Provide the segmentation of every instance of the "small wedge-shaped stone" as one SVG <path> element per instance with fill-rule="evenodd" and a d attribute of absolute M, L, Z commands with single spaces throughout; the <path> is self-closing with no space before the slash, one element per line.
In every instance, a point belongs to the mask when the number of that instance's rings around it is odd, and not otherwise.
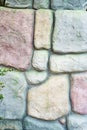
<path fill-rule="evenodd" d="M 87 52 L 87 12 L 83 11 L 72 11 L 66 10 L 68 11 L 63 10 L 65 11 L 56 11 L 55 16 L 56 19 L 54 32 L 53 39 L 53 50 L 54 52 L 65 53 L 75 52 L 76 53 L 83 52 Z"/>
<path fill-rule="evenodd" d="M 23 130 L 22 127 L 22 123 L 20 121 L 6 120 L 0 120 L 0 130 Z"/>
<path fill-rule="evenodd" d="M 38 84 L 44 81 L 45 79 L 46 81 L 47 76 L 47 72 L 46 71 L 42 71 L 44 72 L 33 70 L 29 70 L 31 71 L 27 71 L 26 74 L 27 79 L 29 83 L 34 84 Z"/>
<path fill-rule="evenodd" d="M 66 72 L 73 72 L 82 71 L 86 71 L 87 69 L 87 54 L 81 54 L 73 55 L 75 54 L 63 55 L 55 55 L 55 54 L 51 56 L 50 61 L 50 70 L 55 73 Z"/>
<path fill-rule="evenodd" d="M 64 130 L 64 129 L 60 123 L 57 122 L 59 121 L 45 121 L 36 119 L 29 116 L 25 118 L 24 121 L 24 130 Z"/>
<path fill-rule="evenodd" d="M 37 49 L 43 48 L 48 49 L 51 47 L 51 39 L 52 27 L 53 19 L 53 15 L 51 10 L 47 10 L 41 9 L 37 11 L 36 12 L 36 18 L 35 29 L 34 40 L 34 44 Z"/>
<path fill-rule="evenodd" d="M 9 7 L 13 7 L 16 8 L 14 7 L 19 8 L 27 8 L 25 7 L 29 8 L 32 8 L 32 2 L 34 1 L 30 0 L 5 0 L 5 6 Z"/>
<path fill-rule="evenodd" d="M 47 50 L 35 50 L 34 53 L 32 63 L 33 67 L 38 70 L 46 70 L 47 69 L 48 59 L 49 54 Z"/>
<path fill-rule="evenodd" d="M 34 117 L 47 120 L 54 120 L 58 118 L 67 114 L 68 114 L 70 108 L 69 103 L 69 84 L 67 75 L 63 75 L 59 76 L 53 76 L 48 79 L 48 81 L 47 81 L 43 84 L 37 87 L 38 88 L 33 88 L 29 90 L 28 97 L 28 114 Z"/>
<path fill-rule="evenodd" d="M 49 0 L 34 0 L 34 7 L 35 9 L 46 8 L 44 9 L 49 8 Z"/>
<path fill-rule="evenodd" d="M 0 118 L 5 119 L 22 119 L 25 113 L 26 107 L 26 92 L 27 84 L 24 76 L 21 72 L 17 72 L 13 71 L 14 72 L 5 72 L 4 74 L 0 75 Z"/>
<path fill-rule="evenodd" d="M 32 10 L 27 10 L 29 9 L 24 10 L 18 9 L 20 10 L 14 9 L 9 9 L 1 8 L 0 11 L 0 64 L 7 65 L 5 66 L 10 66 L 14 67 L 18 69 L 24 70 L 28 68 L 30 64 L 31 60 L 32 52 L 32 47 L 33 33 L 34 15 L 34 11 Z"/>

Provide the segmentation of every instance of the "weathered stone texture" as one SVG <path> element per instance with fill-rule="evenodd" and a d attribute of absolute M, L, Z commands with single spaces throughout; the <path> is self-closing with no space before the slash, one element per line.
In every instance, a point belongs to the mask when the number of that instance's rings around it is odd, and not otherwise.
<path fill-rule="evenodd" d="M 5 119 L 22 119 L 25 113 L 26 107 L 26 90 L 27 86 L 25 78 L 22 73 L 18 72 L 14 72 L 15 71 L 11 72 L 6 72 L 6 74 L 2 75 L 0 75 L 0 118 Z"/>
<path fill-rule="evenodd" d="M 19 121 L 5 120 L 0 120 L 0 130 L 23 130 L 22 127 L 22 123 Z"/>
<path fill-rule="evenodd" d="M 64 128 L 57 122 L 59 121 L 44 121 L 32 118 L 33 117 L 26 117 L 24 120 L 24 128 L 25 126 L 24 130 L 64 130 Z"/>
<path fill-rule="evenodd" d="M 34 117 L 47 120 L 54 120 L 58 118 L 67 114 L 68 114 L 69 110 L 70 110 L 69 101 L 69 84 L 67 75 L 63 75 L 59 76 L 53 76 L 48 79 L 48 81 L 47 81 L 43 84 L 35 88 L 31 88 L 29 91 L 28 96 L 28 114 Z"/>
<path fill-rule="evenodd" d="M 63 8 L 64 0 L 51 0 L 51 8 L 54 9 L 58 9 Z"/>
<path fill-rule="evenodd" d="M 26 71 L 26 76 L 29 83 L 34 84 L 38 84 L 44 81 L 45 79 L 46 81 L 47 76 L 47 72 L 43 71 L 44 72 L 39 72 L 35 70 L 31 70 L 27 72 Z"/>
<path fill-rule="evenodd" d="M 83 116 L 75 114 L 71 115 L 69 115 L 67 119 L 67 122 L 68 130 L 87 130 L 87 116 Z"/>
<path fill-rule="evenodd" d="M 73 74 L 71 80 L 71 95 L 72 107 L 73 111 L 74 111 L 81 114 L 87 114 L 87 73 L 82 73 L 78 74 Z"/>
<path fill-rule="evenodd" d="M 45 9 L 49 8 L 49 2 L 51 1 L 47 0 L 34 0 L 34 8 L 37 9 L 45 8 Z"/>
<path fill-rule="evenodd" d="M 55 15 L 56 19 L 54 32 L 53 41 L 53 50 L 54 52 L 65 53 L 76 52 L 74 53 L 83 52 L 87 52 L 87 13 L 84 11 L 70 11 L 66 10 L 68 11 L 56 11 Z"/>
<path fill-rule="evenodd" d="M 48 51 L 44 50 L 35 50 L 34 53 L 32 63 L 33 67 L 37 69 L 38 70 L 46 70 L 47 69 L 48 57 L 48 53 L 49 55 Z"/>
<path fill-rule="evenodd" d="M 30 64 L 31 60 L 32 52 L 32 47 L 33 33 L 34 15 L 34 11 L 32 10 L 19 10 L 9 9 L 1 8 L 0 11 L 0 64 L 7 65 L 5 66 L 10 66 L 14 67 L 18 69 L 24 70 L 28 68 Z"/>
<path fill-rule="evenodd" d="M 82 71 L 86 71 L 87 69 L 87 54 L 81 54 L 75 55 L 71 54 L 67 55 L 55 55 L 55 54 L 51 56 L 50 61 L 50 70 L 55 73 L 66 72 L 71 72 Z"/>
<path fill-rule="evenodd" d="M 35 29 L 34 40 L 34 44 L 37 49 L 43 48 L 47 49 L 51 48 L 51 37 L 52 27 L 53 19 L 53 15 L 51 10 L 47 10 L 41 9 L 37 11 L 36 12 L 36 16 Z"/>
<path fill-rule="evenodd" d="M 34 4 L 32 2 L 34 1 L 32 0 L 5 0 L 5 6 L 9 7 L 18 8 L 32 8 L 32 4 Z"/>
<path fill-rule="evenodd" d="M 85 9 L 83 8 L 87 7 L 87 0 L 51 0 L 51 8 L 55 10 L 60 9 L 66 9 L 70 10 L 75 9 L 73 10 L 81 9 Z"/>

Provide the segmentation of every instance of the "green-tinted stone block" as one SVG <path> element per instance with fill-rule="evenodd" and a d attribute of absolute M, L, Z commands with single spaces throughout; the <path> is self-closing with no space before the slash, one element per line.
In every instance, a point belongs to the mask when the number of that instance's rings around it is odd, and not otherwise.
<path fill-rule="evenodd" d="M 34 0 L 34 8 L 36 9 L 45 8 L 49 8 L 49 0 Z"/>
<path fill-rule="evenodd" d="M 34 0 L 6 0 L 5 2 L 5 6 L 9 7 L 20 8 L 32 8 L 32 1 Z"/>

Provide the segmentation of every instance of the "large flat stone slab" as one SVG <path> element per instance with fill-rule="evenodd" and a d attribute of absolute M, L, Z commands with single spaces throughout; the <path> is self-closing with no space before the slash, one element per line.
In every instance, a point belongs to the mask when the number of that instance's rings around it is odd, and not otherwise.
<path fill-rule="evenodd" d="M 45 48 L 46 49 L 50 49 L 51 47 L 51 37 L 52 29 L 53 19 L 53 15 L 52 11 L 47 9 L 48 10 L 42 9 L 36 11 L 36 16 L 35 29 L 34 40 L 34 44 L 37 49 Z"/>
<path fill-rule="evenodd" d="M 48 79 L 45 83 L 37 87 L 33 88 L 30 89 L 28 93 L 28 115 L 30 115 L 37 118 L 48 120 L 54 120 L 65 115 L 67 115 L 70 109 L 69 100 L 69 87 L 68 76 L 66 75 L 63 75 L 59 76 L 53 76 Z"/>
<path fill-rule="evenodd" d="M 25 10 L 9 9 L 1 8 L 0 11 L 0 64 L 6 65 L 7 66 L 11 66 L 21 70 L 24 70 L 28 68 L 31 62 L 32 50 L 33 31 L 34 17 L 34 11 L 32 10 Z"/>
<path fill-rule="evenodd" d="M 73 74 L 71 80 L 71 95 L 72 109 L 74 111 L 81 114 L 87 114 L 87 73 L 80 73 L 78 74 Z"/>
<path fill-rule="evenodd" d="M 32 8 L 33 0 L 5 0 L 5 6 L 9 7 L 18 8 Z"/>
<path fill-rule="evenodd" d="M 0 120 L 0 130 L 23 130 L 22 127 L 22 123 L 20 121 L 6 120 Z"/>
<path fill-rule="evenodd" d="M 87 71 L 87 54 L 76 54 L 78 55 L 73 54 L 61 55 L 52 54 L 54 55 L 51 55 L 50 60 L 50 70 L 54 73 L 68 72 Z"/>
<path fill-rule="evenodd" d="M 85 11 L 73 11 L 65 10 L 67 11 L 63 10 L 65 11 L 56 11 L 55 16 L 56 19 L 54 32 L 53 39 L 53 50 L 54 52 L 65 53 L 69 53 L 71 52 L 76 53 L 83 52 L 87 52 L 87 12 Z"/>
<path fill-rule="evenodd" d="M 57 122 L 59 121 L 45 121 L 36 119 L 29 116 L 25 118 L 24 121 L 24 130 L 64 130 L 64 129 L 60 123 Z"/>
<path fill-rule="evenodd" d="M 11 71 L 9 72 L 10 71 L 5 72 L 5 69 L 4 71 L 3 69 L 4 73 L 0 75 L 0 118 L 3 119 L 22 119 L 25 113 L 26 107 L 26 91 L 27 85 L 24 75 L 20 72 Z"/>

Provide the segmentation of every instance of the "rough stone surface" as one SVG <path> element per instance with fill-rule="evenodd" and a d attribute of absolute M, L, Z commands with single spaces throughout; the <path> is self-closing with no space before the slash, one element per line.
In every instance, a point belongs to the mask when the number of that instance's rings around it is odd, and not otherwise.
<path fill-rule="evenodd" d="M 87 7 L 87 0 L 51 0 L 51 8 L 55 10 L 60 9 L 65 9 L 72 10 L 75 9 L 73 10 L 81 9 L 85 9 L 83 8 Z"/>
<path fill-rule="evenodd" d="M 0 120 L 0 130 L 23 130 L 22 127 L 22 123 L 20 121 L 16 121 L 6 120 Z"/>
<path fill-rule="evenodd" d="M 71 88 L 71 95 L 72 107 L 75 112 L 82 114 L 87 114 L 87 73 L 82 73 L 78 74 L 74 74 L 72 75 L 71 84 L 72 85 Z"/>
<path fill-rule="evenodd" d="M 3 65 L 15 67 L 15 68 L 23 70 L 27 69 L 30 64 L 31 60 L 32 53 L 32 49 L 33 31 L 34 15 L 34 11 L 32 10 L 21 10 L 9 9 L 1 8 L 0 11 L 0 64 L 4 64 Z"/>
<path fill-rule="evenodd" d="M 36 18 L 35 29 L 34 40 L 34 44 L 37 49 L 43 48 L 48 49 L 51 47 L 51 36 L 52 28 L 53 18 L 53 14 L 51 10 L 47 10 L 41 9 L 37 11 L 36 12 Z"/>
<path fill-rule="evenodd" d="M 35 9 L 46 8 L 44 9 L 49 8 L 49 0 L 34 0 L 34 7 Z"/>
<path fill-rule="evenodd" d="M 50 69 L 53 73 L 68 72 L 84 71 L 86 71 L 87 69 L 87 54 L 83 54 L 73 55 L 74 54 L 66 55 L 55 55 L 55 54 L 51 56 L 50 61 Z"/>
<path fill-rule="evenodd" d="M 1 75 L 0 76 L 0 97 L 2 97 L 2 99 L 0 101 L 0 118 L 5 119 L 22 119 L 25 113 L 26 107 L 26 88 L 27 86 L 26 81 L 24 76 L 21 72 L 17 72 L 14 71 L 10 72 L 6 72 L 5 74 Z"/>
<path fill-rule="evenodd" d="M 39 70 L 46 70 L 47 69 L 48 57 L 48 53 L 49 55 L 48 51 L 44 50 L 35 50 L 34 53 L 32 63 L 33 67 Z"/>
<path fill-rule="evenodd" d="M 79 115 L 75 114 L 77 115 L 72 114 L 74 115 L 69 115 L 68 119 L 67 117 L 67 121 L 68 129 L 71 130 L 87 130 L 87 116 L 83 116 Z"/>
<path fill-rule="evenodd" d="M 64 53 L 77 52 L 75 53 L 82 52 L 87 52 L 87 13 L 84 11 L 72 11 L 66 10 L 68 11 L 56 11 L 55 17 L 56 17 L 55 27 L 53 39 L 53 51 L 55 52 Z"/>
<path fill-rule="evenodd" d="M 64 130 L 64 128 L 57 122 L 59 121 L 44 121 L 32 118 L 33 117 L 26 117 L 24 120 L 24 122 L 25 130 Z"/>
<path fill-rule="evenodd" d="M 5 0 L 5 6 L 9 7 L 20 8 L 24 8 L 29 7 L 27 8 L 32 8 L 32 2 L 34 1 L 30 0 Z"/>
<path fill-rule="evenodd" d="M 64 0 L 51 0 L 51 8 L 54 9 L 58 9 L 63 8 Z"/>
<path fill-rule="evenodd" d="M 45 79 L 46 81 L 47 76 L 47 72 L 43 71 L 44 72 L 39 72 L 35 70 L 31 70 L 27 72 L 26 71 L 26 76 L 29 83 L 34 84 L 38 84 L 44 81 Z"/>
<path fill-rule="evenodd" d="M 69 86 L 68 79 L 67 75 L 63 75 L 61 76 L 54 76 L 50 77 L 48 81 L 47 81 L 43 84 L 35 88 L 31 88 L 29 91 L 28 96 L 28 114 L 34 117 L 36 117 L 42 119 L 49 120 L 53 120 L 57 119 L 57 118 L 67 114 L 68 113 L 70 108 L 69 105 Z"/>

